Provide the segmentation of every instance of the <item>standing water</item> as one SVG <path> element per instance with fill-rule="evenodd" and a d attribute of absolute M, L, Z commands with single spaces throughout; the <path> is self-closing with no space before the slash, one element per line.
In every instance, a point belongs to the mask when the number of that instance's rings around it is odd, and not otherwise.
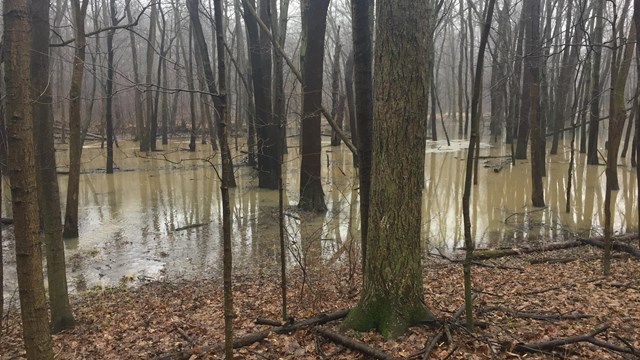
<path fill-rule="evenodd" d="M 188 141 L 171 142 L 164 152 L 140 153 L 136 143 L 122 141 L 114 151 L 116 172 L 110 175 L 104 173 L 106 151 L 97 143 L 88 144 L 83 150 L 79 216 L 80 234 L 79 239 L 65 240 L 69 283 L 72 291 L 82 290 L 88 286 L 113 285 L 151 280 L 212 277 L 221 274 L 222 262 L 221 206 L 218 175 L 213 166 L 218 167 L 220 159 L 212 154 L 210 145 L 201 145 L 197 152 L 187 152 Z M 569 151 L 548 158 L 547 175 L 544 179 L 546 208 L 531 208 L 530 163 L 526 160 L 510 165 L 508 146 L 482 144 L 478 184 L 472 188 L 471 210 L 472 230 L 478 247 L 515 246 L 563 240 L 573 235 L 596 236 L 602 232 L 605 166 L 585 166 L 586 159 L 581 153 L 577 158 L 570 212 L 564 213 Z M 285 214 L 290 263 L 299 263 L 309 256 L 331 261 L 344 261 L 357 250 L 359 235 L 358 181 L 351 154 L 346 146 L 332 147 L 325 141 L 322 150 L 322 178 L 328 211 L 320 215 L 297 212 L 300 155 L 297 146 L 290 146 L 284 162 Z M 231 191 L 234 266 L 236 274 L 258 268 L 276 270 L 279 262 L 278 217 L 278 191 L 258 189 L 256 171 L 245 164 L 246 153 L 238 151 L 233 158 L 238 187 Z M 423 207 L 423 234 L 425 250 L 452 251 L 462 245 L 463 237 L 461 205 L 467 141 L 453 141 L 450 146 L 443 142 L 428 142 L 425 165 L 425 183 Z M 635 170 L 622 165 L 618 170 L 621 188 L 616 194 L 614 231 L 618 233 L 636 231 L 638 211 L 636 204 L 637 191 Z M 3 291 L 6 303 L 17 298 L 13 231 L 11 226 L 3 228 L 5 283 Z M 66 199 L 68 151 L 61 148 L 57 153 L 61 199 Z M 6 217 L 11 217 L 10 199 L 5 195 L 2 206 Z M 4 194 L 10 194 L 5 177 Z"/>

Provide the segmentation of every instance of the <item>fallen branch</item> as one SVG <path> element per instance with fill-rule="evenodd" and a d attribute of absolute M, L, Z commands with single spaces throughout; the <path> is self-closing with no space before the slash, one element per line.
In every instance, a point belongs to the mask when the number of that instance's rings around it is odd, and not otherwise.
<path fill-rule="evenodd" d="M 446 335 L 450 342 L 451 341 L 451 337 L 449 333 L 448 324 L 445 322 L 438 333 L 436 334 L 430 342 L 425 345 L 424 349 L 417 353 L 410 356 L 412 358 L 416 357 L 422 354 L 422 359 L 425 360 L 429 358 L 430 354 L 443 336 Z M 452 323 L 456 322 L 459 317 L 464 313 L 465 309 L 465 304 L 463 303 L 454 313 L 451 317 L 449 321 Z M 476 295 L 473 295 L 472 301 L 476 299 Z"/>
<path fill-rule="evenodd" d="M 603 348 L 621 353 L 640 355 L 640 353 L 634 348 L 627 344 L 627 348 L 622 347 L 603 341 L 596 339 L 595 336 L 609 329 L 609 325 L 604 325 L 593 332 L 589 334 L 572 336 L 537 343 L 521 344 L 516 344 L 514 348 L 510 351 L 524 353 L 549 351 L 562 346 L 583 342 L 587 342 Z"/>
<path fill-rule="evenodd" d="M 368 356 L 372 357 L 376 359 L 385 360 L 391 360 L 394 358 L 380 350 L 371 347 L 362 342 L 352 338 L 332 331 L 324 328 L 317 327 L 313 330 L 320 335 L 338 344 L 360 352 Z"/>
<path fill-rule="evenodd" d="M 210 223 L 206 222 L 208 223 L 200 223 L 192 224 L 181 227 L 174 229 L 174 231 L 180 231 L 195 228 L 202 227 L 207 225 Z"/>
<path fill-rule="evenodd" d="M 558 320 L 581 319 L 591 318 L 595 315 L 587 314 L 572 313 L 566 314 L 549 314 L 534 312 L 525 312 L 515 311 L 511 309 L 507 308 L 503 306 L 488 306 L 490 307 L 485 307 L 479 310 L 477 314 L 485 314 L 490 312 L 499 311 L 503 312 L 512 316 L 523 318 L 533 319 L 540 320 Z"/>
<path fill-rule="evenodd" d="M 584 246 L 586 244 L 581 241 L 568 241 L 570 242 L 554 243 L 539 247 L 525 248 L 495 249 L 483 249 L 474 251 L 473 255 L 473 259 L 478 260 L 483 260 L 492 259 L 509 256 L 516 256 L 533 253 L 552 251 L 572 248 Z"/>
<path fill-rule="evenodd" d="M 640 248 L 635 247 L 629 244 L 624 243 L 620 241 L 612 240 L 611 245 L 611 250 L 618 251 L 627 253 L 636 259 L 640 259 Z M 601 240 L 597 239 L 582 238 L 578 238 L 578 241 L 583 244 L 601 248 L 605 248 L 605 242 Z"/>
<path fill-rule="evenodd" d="M 234 339 L 233 344 L 233 349 L 241 348 L 263 340 L 272 333 L 281 334 L 286 334 L 294 332 L 302 328 L 310 326 L 319 325 L 345 317 L 348 313 L 350 309 L 344 309 L 335 312 L 320 314 L 308 319 L 303 320 L 295 323 L 274 327 L 269 330 L 265 330 Z M 162 354 L 156 357 L 155 360 L 170 360 L 189 359 L 192 355 L 218 351 L 224 349 L 224 342 L 208 346 L 199 347 L 196 351 L 192 349 Z"/>

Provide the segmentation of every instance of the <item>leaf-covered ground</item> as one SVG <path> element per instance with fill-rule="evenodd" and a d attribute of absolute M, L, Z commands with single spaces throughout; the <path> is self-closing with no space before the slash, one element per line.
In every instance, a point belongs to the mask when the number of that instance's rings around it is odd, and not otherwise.
<path fill-rule="evenodd" d="M 433 359 L 545 358 L 594 359 L 638 358 L 638 355 L 622 354 L 587 343 L 568 345 L 550 353 L 525 354 L 514 350 L 515 344 L 540 342 L 575 335 L 587 334 L 604 325 L 609 325 L 608 330 L 598 335 L 596 339 L 627 349 L 640 349 L 640 262 L 619 255 L 613 262 L 614 275 L 606 278 L 601 275 L 600 251 L 589 247 L 487 261 L 473 269 L 477 329 L 472 335 L 456 324 L 451 324 L 429 356 Z M 200 349 L 223 341 L 222 290 L 221 280 L 217 279 L 173 282 L 154 282 L 135 288 L 94 289 L 72 299 L 78 326 L 53 337 L 57 359 L 152 359 L 161 354 L 182 350 L 197 350 L 191 359 L 214 359 L 223 357 L 221 353 L 202 353 Z M 289 314 L 297 321 L 321 312 L 328 312 L 353 306 L 358 298 L 360 275 L 351 270 L 355 266 L 317 264 L 305 267 L 305 277 L 299 267 L 292 268 L 289 275 Z M 242 336 L 270 327 L 253 323 L 256 318 L 278 319 L 281 313 L 279 274 L 273 271 L 255 270 L 235 277 L 235 336 Z M 270 335 L 264 341 L 236 350 L 236 359 L 364 359 L 363 355 L 328 341 L 309 328 L 287 335 Z M 447 319 L 461 306 L 463 293 L 461 264 L 429 256 L 424 261 L 424 279 L 426 302 L 440 318 Z M 425 346 L 440 332 L 440 327 L 416 326 L 399 339 L 386 341 L 374 333 L 345 333 L 396 358 L 422 359 Z M 1 323 L 0 359 L 20 359 L 24 357 L 18 311 L 13 308 Z M 524 317 L 533 313 L 544 315 L 589 314 L 593 317 L 571 320 L 538 320 Z M 344 333 L 337 321 L 323 326 Z"/>

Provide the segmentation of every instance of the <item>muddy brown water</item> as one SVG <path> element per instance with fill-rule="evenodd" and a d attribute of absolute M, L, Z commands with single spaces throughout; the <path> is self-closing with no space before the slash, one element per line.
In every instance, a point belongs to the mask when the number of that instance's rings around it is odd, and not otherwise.
<path fill-rule="evenodd" d="M 83 150 L 80 196 L 80 238 L 65 241 L 70 289 L 77 292 L 88 287 L 138 283 L 151 280 L 172 280 L 218 276 L 222 270 L 221 213 L 218 176 L 211 164 L 219 164 L 209 145 L 198 145 L 197 152 L 187 152 L 188 140 L 170 142 L 162 153 L 140 154 L 135 143 L 122 141 L 115 151 L 116 174 L 104 174 L 106 149 L 101 149 L 99 143 L 88 143 Z M 585 155 L 577 154 L 570 213 L 564 212 L 569 150 L 548 158 L 548 176 L 544 178 L 546 208 L 538 209 L 530 207 L 530 164 L 526 159 L 513 168 L 508 162 L 509 149 L 505 146 L 482 143 L 478 185 L 473 187 L 471 205 L 472 229 L 478 247 L 515 246 L 565 239 L 573 234 L 596 236 L 603 230 L 604 166 L 585 166 Z M 331 147 L 325 137 L 322 152 L 322 177 L 328 211 L 321 215 L 299 213 L 296 208 L 299 185 L 299 151 L 291 137 L 289 154 L 285 156 L 285 219 L 289 248 L 289 263 L 293 266 L 311 257 L 332 261 L 353 261 L 359 237 L 358 181 L 351 154 L 345 146 Z M 238 188 L 231 190 L 234 267 L 237 275 L 256 267 L 273 270 L 279 268 L 278 191 L 258 189 L 256 171 L 245 164 L 245 149 L 233 150 Z M 466 141 L 453 141 L 450 147 L 445 141 L 427 143 L 423 208 L 423 229 L 424 251 L 451 251 L 461 246 L 463 238 L 461 205 L 466 151 Z M 621 188 L 616 194 L 614 228 L 617 233 L 637 231 L 637 193 L 635 169 L 622 162 L 618 172 Z M 6 303 L 17 300 L 12 227 L 3 227 L 5 282 L 3 292 Z M 62 145 L 57 153 L 59 171 L 65 171 L 68 163 L 68 153 Z M 9 189 L 4 178 L 3 216 L 11 217 Z M 59 175 L 61 198 L 66 199 L 67 175 Z"/>

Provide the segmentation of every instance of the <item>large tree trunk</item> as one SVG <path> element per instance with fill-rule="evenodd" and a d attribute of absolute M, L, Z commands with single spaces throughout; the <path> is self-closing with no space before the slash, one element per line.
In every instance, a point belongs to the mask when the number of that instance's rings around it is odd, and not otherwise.
<path fill-rule="evenodd" d="M 51 327 L 54 332 L 58 332 L 74 325 L 74 319 L 69 301 L 65 261 L 65 254 L 62 236 L 62 223 L 58 182 L 57 179 L 53 131 L 53 105 L 50 82 L 49 37 L 49 0 L 31 0 L 32 27 L 31 40 L 32 49 L 31 68 L 31 85 L 33 100 L 34 137 L 36 142 L 37 164 L 38 174 L 37 178 L 39 202 L 43 216 L 43 225 L 45 237 L 47 264 L 47 275 L 51 317 Z"/>
<path fill-rule="evenodd" d="M 24 342 L 27 360 L 46 360 L 53 359 L 53 355 L 44 285 L 42 262 L 42 248 L 40 244 L 38 202 L 36 180 L 36 162 L 34 150 L 32 109 L 30 91 L 31 33 L 28 0 L 3 0 L 4 33 L 3 48 L 6 71 L 5 80 L 7 96 L 6 101 L 7 127 L 9 146 L 8 160 L 14 225 L 17 275 Z M 48 36 L 48 32 L 39 35 Z"/>
<path fill-rule="evenodd" d="M 542 174 L 540 170 L 540 163 L 544 161 L 542 151 L 541 143 L 542 139 L 541 134 L 540 115 L 540 59 L 541 55 L 540 32 L 540 0 L 525 0 L 523 7 L 523 11 L 527 13 L 526 24 L 526 36 L 525 57 L 524 62 L 525 66 L 524 75 L 523 94 L 528 97 L 528 116 L 530 132 L 531 156 L 532 196 L 532 205 L 535 207 L 545 207 L 542 179 Z"/>
<path fill-rule="evenodd" d="M 635 148 L 635 161 L 640 155 L 640 141 L 638 141 L 638 133 L 640 133 L 640 109 L 636 109 L 636 113 L 635 126 L 636 130 L 634 135 L 634 139 L 633 143 Z M 633 18 L 635 26 L 636 35 L 636 39 L 640 39 L 640 0 L 634 0 L 634 9 Z M 636 194 L 640 194 L 640 165 L 639 167 L 636 162 L 636 177 L 637 183 Z M 640 75 L 640 62 L 636 60 L 636 73 Z M 636 46 L 636 59 L 640 58 L 640 46 Z M 640 195 L 636 196 L 637 200 L 638 209 L 640 209 Z M 640 211 L 638 211 L 638 229 L 640 229 Z"/>
<path fill-rule="evenodd" d="M 78 237 L 78 207 L 80 164 L 82 151 L 81 138 L 81 101 L 86 49 L 85 27 L 84 24 L 89 0 L 82 0 L 82 5 L 79 0 L 71 0 L 72 7 L 73 21 L 75 28 L 75 50 L 69 97 L 69 170 L 64 228 L 63 237 L 68 238 L 74 238 Z"/>
<path fill-rule="evenodd" d="M 378 0 L 375 58 L 375 102 L 374 107 L 372 172 L 376 176 L 372 180 L 370 217 L 363 291 L 359 303 L 350 313 L 346 321 L 346 325 L 360 331 L 378 329 L 386 338 L 394 338 L 404 333 L 408 326 L 434 317 L 424 303 L 424 291 L 422 283 L 421 248 L 421 215 L 426 139 L 424 115 L 427 107 L 429 83 L 426 53 L 430 39 L 427 23 L 431 18 L 429 2 L 417 2 L 406 0 Z"/>
<path fill-rule="evenodd" d="M 360 205 L 361 223 L 361 245 L 363 270 L 366 262 L 367 243 L 369 216 L 369 198 L 371 179 L 371 152 L 373 108 L 373 79 L 372 75 L 373 57 L 373 20 L 374 0 L 353 0 L 352 3 L 353 25 L 352 25 L 354 57 L 355 116 L 357 124 Z"/>
<path fill-rule="evenodd" d="M 594 165 L 599 164 L 598 153 L 598 141 L 599 127 L 601 81 L 600 76 L 602 57 L 602 52 L 605 47 L 600 47 L 599 51 L 592 52 L 593 60 L 591 84 L 589 132 L 588 133 L 587 164 Z M 598 46 L 602 44 L 603 40 L 603 25 L 604 1 L 598 1 L 596 5 L 595 22 L 596 22 L 592 45 Z"/>
<path fill-rule="evenodd" d="M 258 109 L 257 127 L 262 131 L 258 131 L 258 142 L 260 143 L 258 151 L 258 173 L 259 187 L 273 190 L 278 189 L 280 174 L 280 131 L 278 125 L 278 119 L 274 116 L 272 98 L 272 45 L 267 30 L 261 28 L 259 33 L 261 74 L 262 78 L 261 86 L 263 87 L 261 94 L 264 97 L 262 107 Z M 270 29 L 272 24 L 270 5 L 270 0 L 259 0 L 259 18 Z"/>
<path fill-rule="evenodd" d="M 320 212 L 327 211 L 321 179 L 321 118 L 324 53 L 324 44 L 326 25 L 326 19 L 329 0 L 305 0 L 301 2 L 302 14 L 302 41 L 301 58 L 303 82 L 302 87 L 303 94 L 302 107 L 302 154 L 300 172 L 300 198 L 298 206 L 303 210 Z"/>

